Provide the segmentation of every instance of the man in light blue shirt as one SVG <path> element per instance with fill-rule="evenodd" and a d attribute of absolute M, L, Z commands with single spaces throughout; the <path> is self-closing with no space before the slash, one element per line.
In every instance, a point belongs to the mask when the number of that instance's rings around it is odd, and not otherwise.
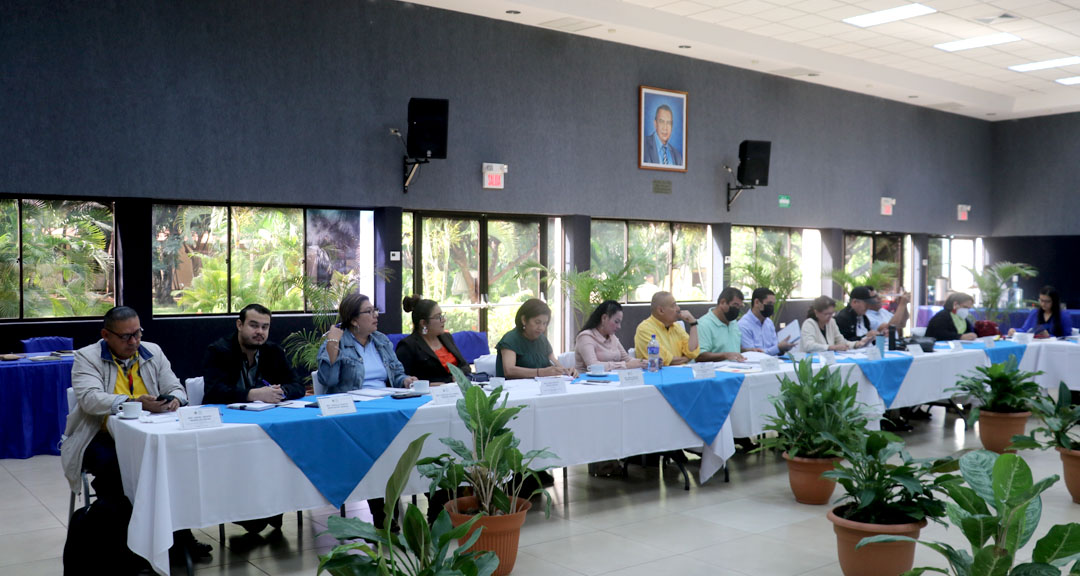
<path fill-rule="evenodd" d="M 738 324 L 742 335 L 742 347 L 744 351 L 754 351 L 766 353 L 775 356 L 784 354 L 796 344 L 789 342 L 787 337 L 778 343 L 775 327 L 770 317 L 773 313 L 775 305 L 775 293 L 767 288 L 759 287 L 752 292 L 751 312 L 744 315 Z"/>
<path fill-rule="evenodd" d="M 654 132 L 647 137 L 644 146 L 644 163 L 657 164 L 664 166 L 682 167 L 683 163 L 681 153 L 670 141 L 674 118 L 672 110 L 668 105 L 664 104 L 657 108 L 654 119 Z"/>

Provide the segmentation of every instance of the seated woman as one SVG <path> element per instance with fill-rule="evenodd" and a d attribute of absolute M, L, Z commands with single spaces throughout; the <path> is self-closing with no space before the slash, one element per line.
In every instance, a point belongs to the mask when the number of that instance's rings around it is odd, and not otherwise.
<path fill-rule="evenodd" d="M 807 316 L 801 327 L 800 350 L 807 353 L 826 351 L 843 351 L 864 346 L 874 339 L 874 334 L 869 334 L 859 341 L 849 341 L 844 338 L 840 331 L 834 318 L 836 303 L 832 298 L 823 295 L 816 298 L 812 303 Z"/>
<path fill-rule="evenodd" d="M 575 339 L 575 367 L 578 372 L 585 372 L 590 365 L 601 364 L 608 370 L 642 367 L 644 363 L 640 359 L 631 358 L 615 334 L 620 329 L 623 317 L 622 306 L 613 300 L 606 300 L 596 307 Z"/>
<path fill-rule="evenodd" d="M 515 315 L 515 328 L 505 334 L 496 346 L 496 376 L 511 379 L 521 379 L 570 374 L 574 371 L 560 366 L 545 335 L 552 311 L 545 302 L 535 298 L 528 300 L 520 306 Z"/>
<path fill-rule="evenodd" d="M 1032 310 L 1019 331 L 1026 333 L 1033 333 L 1037 337 L 1056 337 L 1060 338 L 1072 335 L 1071 317 L 1068 313 L 1061 310 L 1060 296 L 1055 287 L 1047 285 L 1041 289 L 1039 295 L 1039 306 Z M 1010 328 L 1008 335 L 1012 336 L 1018 331 Z"/>
<path fill-rule="evenodd" d="M 403 310 L 412 315 L 413 329 L 412 333 L 400 341 L 396 348 L 397 357 L 404 367 L 405 372 L 421 379 L 436 383 L 452 382 L 453 378 L 449 371 L 448 365 L 454 365 L 467 374 L 471 372 L 470 366 L 464 359 L 450 334 L 445 331 L 445 316 L 436 302 L 413 295 L 402 299 Z"/>
<path fill-rule="evenodd" d="M 353 293 L 345 297 L 339 306 L 339 324 L 330 328 L 318 353 L 318 379 L 325 387 L 328 394 L 341 393 L 362 388 L 406 387 L 417 379 L 406 375 L 404 368 L 398 359 L 388 338 L 377 330 L 378 322 L 378 310 L 365 295 Z"/>
<path fill-rule="evenodd" d="M 933 338 L 937 341 L 966 340 L 976 340 L 973 323 L 969 317 L 970 311 L 974 304 L 974 298 L 966 293 L 956 292 L 947 297 L 943 309 L 931 318 L 926 329 L 925 336 Z"/>

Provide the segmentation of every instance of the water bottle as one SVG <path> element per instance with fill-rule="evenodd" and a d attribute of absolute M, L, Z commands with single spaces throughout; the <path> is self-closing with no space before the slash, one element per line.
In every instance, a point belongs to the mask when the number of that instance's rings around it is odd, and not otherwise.
<path fill-rule="evenodd" d="M 658 372 L 661 366 L 660 349 L 656 334 L 652 335 L 647 348 L 647 368 L 649 372 Z"/>

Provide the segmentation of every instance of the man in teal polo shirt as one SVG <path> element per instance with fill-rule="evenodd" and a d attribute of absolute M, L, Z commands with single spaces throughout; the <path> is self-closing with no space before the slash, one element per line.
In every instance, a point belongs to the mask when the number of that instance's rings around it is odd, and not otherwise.
<path fill-rule="evenodd" d="M 743 303 L 744 296 L 739 289 L 729 286 L 720 293 L 716 306 L 698 320 L 699 343 L 701 352 L 697 359 L 698 362 L 717 361 L 744 361 L 742 354 L 742 336 L 737 322 Z"/>

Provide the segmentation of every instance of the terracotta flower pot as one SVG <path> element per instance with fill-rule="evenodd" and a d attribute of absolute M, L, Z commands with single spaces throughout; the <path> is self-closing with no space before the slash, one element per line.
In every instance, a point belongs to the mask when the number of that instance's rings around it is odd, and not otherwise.
<path fill-rule="evenodd" d="M 828 504 L 836 486 L 835 480 L 820 477 L 822 473 L 833 469 L 835 463 L 841 460 L 840 458 L 812 458 L 794 457 L 785 452 L 781 455 L 787 460 L 789 473 L 789 482 L 796 501 L 804 504 L 819 505 Z"/>
<path fill-rule="evenodd" d="M 916 543 L 910 542 L 875 543 L 856 550 L 856 545 L 864 538 L 882 534 L 906 536 L 917 540 L 921 530 L 928 523 L 925 519 L 919 522 L 896 525 L 859 523 L 842 518 L 835 513 L 839 508 L 828 511 L 827 517 L 834 525 L 834 530 L 836 534 L 839 563 L 844 576 L 897 576 L 913 568 Z"/>
<path fill-rule="evenodd" d="M 531 505 L 528 500 L 517 498 L 517 513 L 494 516 L 485 516 L 479 519 L 461 541 L 466 541 L 477 527 L 483 527 L 480 537 L 470 550 L 495 552 L 499 559 L 499 565 L 493 576 L 504 576 L 511 573 L 516 561 L 520 531 Z M 453 526 L 457 527 L 469 521 L 474 515 L 453 512 L 455 502 L 458 510 L 476 510 L 478 501 L 474 495 L 453 500 L 443 505 L 449 514 Z"/>
<path fill-rule="evenodd" d="M 1024 434 L 1026 423 L 1032 412 L 1002 413 L 982 410 L 979 414 L 979 435 L 983 446 L 988 450 L 1001 454 L 1005 453 L 1005 448 L 1011 444 L 1013 435 Z"/>
<path fill-rule="evenodd" d="M 1063 475 L 1067 489 L 1072 497 L 1074 503 L 1080 503 L 1080 450 L 1067 450 L 1057 446 L 1063 465 Z"/>

